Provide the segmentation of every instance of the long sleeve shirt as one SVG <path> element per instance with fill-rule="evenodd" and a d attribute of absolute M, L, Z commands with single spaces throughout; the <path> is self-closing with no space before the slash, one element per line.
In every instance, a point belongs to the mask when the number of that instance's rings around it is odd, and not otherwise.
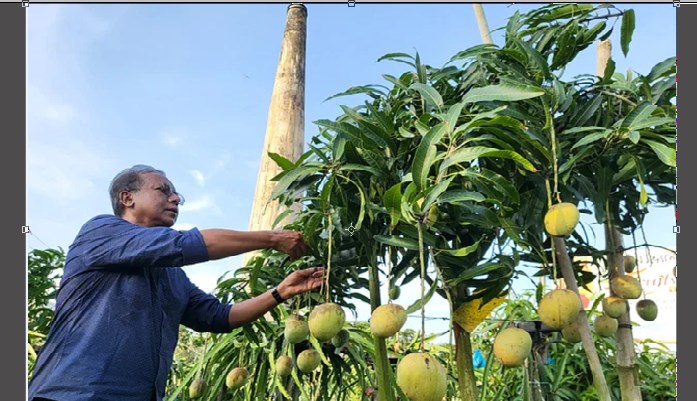
<path fill-rule="evenodd" d="M 180 231 L 164 227 L 141 227 L 114 215 L 100 215 L 84 224 L 67 253 L 65 266 L 56 301 L 55 317 L 45 344 L 40 351 L 29 387 L 29 400 L 40 397 L 61 401 L 139 401 L 162 400 L 178 337 L 180 323 L 199 332 L 225 333 L 231 331 L 228 317 L 231 305 L 223 304 L 191 283 L 181 267 L 207 261 L 208 255 L 201 233 L 196 229 Z"/>

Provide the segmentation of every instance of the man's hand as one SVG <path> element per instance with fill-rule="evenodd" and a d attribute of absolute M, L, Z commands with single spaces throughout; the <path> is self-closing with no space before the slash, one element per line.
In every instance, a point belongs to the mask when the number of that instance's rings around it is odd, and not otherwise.
<path fill-rule="evenodd" d="M 295 271 L 294 271 L 283 280 L 277 287 L 279 294 L 286 300 L 296 295 L 310 291 L 321 286 L 324 272 L 324 267 L 315 267 Z"/>
<path fill-rule="evenodd" d="M 303 238 L 302 232 L 285 230 L 275 232 L 273 249 L 288 254 L 291 260 L 297 259 L 304 255 L 308 251 L 308 247 Z"/>

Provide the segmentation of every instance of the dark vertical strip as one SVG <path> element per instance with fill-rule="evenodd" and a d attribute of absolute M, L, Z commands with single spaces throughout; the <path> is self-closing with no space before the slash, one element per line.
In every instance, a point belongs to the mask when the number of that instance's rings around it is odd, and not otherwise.
<path fill-rule="evenodd" d="M 677 171 L 677 202 L 676 217 L 680 231 L 677 235 L 677 265 L 681 275 L 677 285 L 677 329 L 678 389 L 679 398 L 683 400 L 697 399 L 697 385 L 691 382 L 689 373 L 697 370 L 697 361 L 689 356 L 694 354 L 689 349 L 692 345 L 690 339 L 690 327 L 685 323 L 691 314 L 690 306 L 694 296 L 687 285 L 679 285 L 682 283 L 691 284 L 697 277 L 695 269 L 686 268 L 690 261 L 690 247 L 695 245 L 689 241 L 697 226 L 696 215 L 690 205 L 695 190 L 690 171 L 695 171 L 697 167 L 690 167 L 693 162 L 690 150 L 697 148 L 697 138 L 689 133 L 697 125 L 693 101 L 697 90 L 696 57 L 694 50 L 694 34 L 692 30 L 697 17 L 697 6 L 684 4 L 677 8 L 677 69 L 678 73 L 677 100 L 677 156 L 679 160 Z"/>
<path fill-rule="evenodd" d="M 2 247 L 3 251 L 2 264 L 2 280 L 0 280 L 0 314 L 4 323 L 0 335 L 2 339 L 0 343 L 3 367 L 3 373 L 0 377 L 3 399 L 26 400 L 26 267 L 25 236 L 22 232 L 25 218 L 26 191 L 25 178 L 25 137 L 26 129 L 25 118 L 26 98 L 25 81 L 26 75 L 25 56 L 26 10 L 20 2 L 14 3 L 0 3 L 0 54 L 2 72 L 0 76 L 0 112 L 2 128 L 0 132 L 0 172 L 3 190 L 2 201 Z"/>

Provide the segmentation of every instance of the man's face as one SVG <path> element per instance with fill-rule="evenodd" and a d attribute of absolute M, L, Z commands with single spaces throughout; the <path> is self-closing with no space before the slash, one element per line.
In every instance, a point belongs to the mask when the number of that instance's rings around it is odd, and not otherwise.
<path fill-rule="evenodd" d="M 131 204 L 129 209 L 137 224 L 148 227 L 164 226 L 171 227 L 176 221 L 178 214 L 178 207 L 181 200 L 172 183 L 165 177 L 158 173 L 153 172 L 141 174 L 142 185 L 139 191 L 129 193 Z"/>

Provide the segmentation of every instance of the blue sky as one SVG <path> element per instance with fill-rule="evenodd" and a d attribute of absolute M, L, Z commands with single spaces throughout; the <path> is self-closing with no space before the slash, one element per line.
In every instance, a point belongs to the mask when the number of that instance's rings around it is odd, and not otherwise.
<path fill-rule="evenodd" d="M 27 222 L 34 234 L 27 237 L 27 249 L 62 246 L 66 250 L 82 224 L 94 215 L 111 212 L 107 188 L 112 177 L 122 169 L 141 162 L 164 170 L 187 199 L 175 228 L 247 228 L 265 132 L 269 102 L 280 51 L 287 4 L 185 4 L 32 4 L 28 10 L 27 147 Z M 354 85 L 384 83 L 380 74 L 400 74 L 407 65 L 376 60 L 389 52 L 419 53 L 423 62 L 440 67 L 456 52 L 481 43 L 471 4 L 358 4 L 351 8 L 344 4 L 308 4 L 305 132 L 307 141 L 318 132 L 312 121 L 338 116 L 341 104 L 355 105 L 362 101 L 357 96 L 323 100 Z M 619 73 L 632 69 L 645 75 L 654 64 L 676 55 L 675 8 L 668 4 L 619 4 L 636 10 L 637 27 L 627 58 L 622 55 L 619 44 L 619 22 L 613 36 L 613 54 Z M 675 248 L 674 209 L 651 210 L 646 227 L 649 242 Z M 241 263 L 241 256 L 185 268 L 191 279 L 203 289 L 211 292 L 218 277 Z M 484 4 L 484 9 L 491 29 L 500 28 L 516 10 L 528 11 L 535 5 Z M 595 49 L 590 46 L 567 71 L 565 77 L 595 72 Z M 447 304 L 436 299 L 426 307 L 429 315 L 446 316 Z M 494 41 L 501 44 L 501 35 L 494 32 Z M 602 241 L 602 229 L 593 226 Z"/>

